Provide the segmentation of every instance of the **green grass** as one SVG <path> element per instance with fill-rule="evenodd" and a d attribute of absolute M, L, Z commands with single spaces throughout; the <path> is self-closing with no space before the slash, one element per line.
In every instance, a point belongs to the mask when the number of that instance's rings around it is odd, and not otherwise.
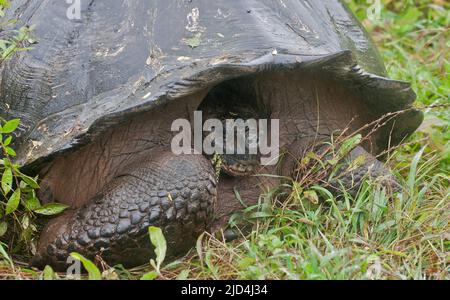
<path fill-rule="evenodd" d="M 305 198 L 298 183 L 292 180 L 286 184 L 288 192 L 271 191 L 261 196 L 260 204 L 236 215 L 235 221 L 246 219 L 254 231 L 231 243 L 225 243 L 221 237 L 206 234 L 199 239 L 196 247 L 183 259 L 157 269 L 156 276 L 154 266 L 145 266 L 128 271 L 118 267 L 102 275 L 108 278 L 120 278 L 125 279 L 140 278 L 145 274 L 166 279 L 182 278 L 203 279 L 450 279 L 450 194 L 449 183 L 450 159 L 449 130 L 450 116 L 449 111 L 450 79 L 449 48 L 450 8 L 445 0 L 413 0 L 403 1 L 383 0 L 382 16 L 377 20 L 366 19 L 367 1 L 353 1 L 348 3 L 370 32 L 385 59 L 390 76 L 396 79 L 410 81 L 418 96 L 417 106 L 426 111 L 426 121 L 419 131 L 389 159 L 389 164 L 402 184 L 403 191 L 392 198 L 378 184 L 368 182 L 356 197 L 337 201 L 324 190 L 316 189 L 326 201 L 317 204 Z M 0 278 L 54 278 L 55 274 L 47 269 L 43 274 L 26 269 L 20 262 L 11 263 L 6 260 L 0 266 Z"/>
<path fill-rule="evenodd" d="M 343 201 L 337 201 L 331 196 L 324 192 L 326 201 L 321 204 L 315 204 L 300 196 L 300 188 L 294 181 L 289 184 L 292 191 L 288 196 L 288 202 L 277 203 L 276 193 L 264 195 L 263 203 L 273 203 L 256 209 L 272 216 L 253 220 L 254 230 L 250 236 L 244 237 L 237 242 L 225 244 L 221 239 L 210 236 L 204 239 L 193 260 L 175 265 L 175 274 L 183 270 L 189 270 L 192 278 L 210 278 L 221 279 L 230 278 L 253 279 L 363 279 L 399 279 L 448 278 L 450 208 L 448 188 L 443 174 L 434 174 L 438 161 L 432 158 L 423 159 L 421 151 L 415 158 L 403 183 L 404 192 L 391 200 L 380 186 L 366 184 L 355 199 L 348 198 Z"/>

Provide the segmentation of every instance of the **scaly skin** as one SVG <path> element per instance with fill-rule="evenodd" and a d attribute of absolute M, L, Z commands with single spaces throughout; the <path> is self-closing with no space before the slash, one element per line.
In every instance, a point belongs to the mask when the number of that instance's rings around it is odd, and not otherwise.
<path fill-rule="evenodd" d="M 168 255 L 176 255 L 184 252 L 195 243 L 195 239 L 208 228 L 212 218 L 217 195 L 215 175 L 211 163 L 202 156 L 175 156 L 170 153 L 148 161 L 144 161 L 130 167 L 128 172 L 123 173 L 106 186 L 103 193 L 95 197 L 85 206 L 78 210 L 70 212 L 52 221 L 43 232 L 33 264 L 39 267 L 49 264 L 63 271 L 67 266 L 67 259 L 71 252 L 77 252 L 91 259 L 101 253 L 102 258 L 110 264 L 120 263 L 126 266 L 132 266 L 147 263 L 154 253 L 148 238 L 148 226 L 157 226 L 162 228 L 168 243 Z"/>
<path fill-rule="evenodd" d="M 338 170 L 331 180 L 329 190 L 338 197 L 343 195 L 344 191 L 355 197 L 364 179 L 375 179 L 379 180 L 391 191 L 397 190 L 399 186 L 395 178 L 386 166 L 363 148 L 359 146 L 354 149 L 339 163 Z M 352 163 L 360 157 L 363 157 L 362 163 L 350 169 Z"/>

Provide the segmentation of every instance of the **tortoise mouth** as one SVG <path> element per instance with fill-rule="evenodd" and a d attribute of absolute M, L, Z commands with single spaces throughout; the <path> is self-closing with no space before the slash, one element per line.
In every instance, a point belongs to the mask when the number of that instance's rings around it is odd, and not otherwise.
<path fill-rule="evenodd" d="M 221 169 L 223 173 L 233 177 L 245 177 L 250 176 L 255 174 L 257 170 L 257 166 L 259 165 L 257 161 L 252 159 L 244 160 L 240 160 L 231 155 L 225 155 L 222 159 Z"/>
<path fill-rule="evenodd" d="M 255 174 L 256 173 L 256 169 L 254 166 L 250 165 L 238 164 L 234 164 L 236 165 L 226 165 L 222 166 L 222 171 L 226 174 L 233 177 L 247 177 Z"/>

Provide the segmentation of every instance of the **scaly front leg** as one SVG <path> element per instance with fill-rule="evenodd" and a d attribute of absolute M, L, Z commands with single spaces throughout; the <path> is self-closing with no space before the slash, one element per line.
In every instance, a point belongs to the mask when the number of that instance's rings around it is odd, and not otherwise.
<path fill-rule="evenodd" d="M 134 266 L 147 263 L 153 255 L 153 250 L 148 237 L 148 226 L 157 226 L 163 229 L 168 244 L 168 255 L 183 254 L 194 245 L 197 237 L 209 227 L 213 217 L 214 207 L 217 197 L 216 182 L 212 165 L 206 158 L 200 155 L 187 155 L 177 156 L 168 152 L 132 165 L 106 186 L 104 192 L 91 199 L 87 205 L 77 210 L 69 212 L 50 222 L 44 230 L 39 241 L 38 252 L 32 264 L 38 267 L 42 267 L 48 264 L 59 270 L 64 270 L 67 266 L 67 259 L 71 252 L 77 252 L 91 259 L 99 253 L 108 264 L 122 263 L 126 266 Z"/>

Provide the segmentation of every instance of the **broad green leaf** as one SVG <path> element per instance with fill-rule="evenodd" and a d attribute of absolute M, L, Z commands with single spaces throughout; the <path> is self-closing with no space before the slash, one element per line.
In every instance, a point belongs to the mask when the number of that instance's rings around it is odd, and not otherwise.
<path fill-rule="evenodd" d="M 190 273 L 190 270 L 188 269 L 181 271 L 179 275 L 177 276 L 176 280 L 187 280 Z"/>
<path fill-rule="evenodd" d="M 153 271 L 152 271 L 148 273 L 147 273 L 142 276 L 140 280 L 155 280 L 158 276 L 157 272 Z"/>
<path fill-rule="evenodd" d="M 167 246 L 166 241 L 161 229 L 160 228 L 151 226 L 149 229 L 150 240 L 155 248 L 156 260 L 156 268 L 159 274 L 160 267 L 165 258 L 167 249 Z"/>
<path fill-rule="evenodd" d="M 89 280 L 101 280 L 102 278 L 100 270 L 97 267 L 94 263 L 83 256 L 77 253 L 72 253 L 69 255 L 75 259 L 80 261 L 81 262 L 88 273 Z"/>
<path fill-rule="evenodd" d="M 7 8 L 10 7 L 10 4 L 8 0 L 0 0 L 0 6 Z"/>
<path fill-rule="evenodd" d="M 10 168 L 6 168 L 2 176 L 1 187 L 2 185 L 2 190 L 3 190 L 5 194 L 7 194 L 11 191 L 12 187 L 13 177 L 12 171 Z"/>
<path fill-rule="evenodd" d="M 38 214 L 47 216 L 51 216 L 59 214 L 68 208 L 69 206 L 63 204 L 55 203 L 51 203 L 38 208 L 33 211 Z"/>
<path fill-rule="evenodd" d="M 34 211 L 40 208 L 41 206 L 40 202 L 39 201 L 35 195 L 35 194 L 34 190 L 32 193 L 30 193 L 26 200 L 24 202 L 24 207 L 31 211 Z"/>
<path fill-rule="evenodd" d="M 340 157 L 341 158 L 346 155 L 354 148 L 360 144 L 362 140 L 362 135 L 360 134 L 358 134 L 344 141 L 339 149 Z"/>
<path fill-rule="evenodd" d="M 6 147 L 4 148 L 7 154 L 14 157 L 17 155 L 15 151 L 10 147 Z"/>
<path fill-rule="evenodd" d="M 2 133 L 11 133 L 16 130 L 19 124 L 20 124 L 20 120 L 19 119 L 15 119 L 7 122 L 2 126 Z"/>
<path fill-rule="evenodd" d="M 35 189 L 39 189 L 39 186 L 35 179 L 32 178 L 26 175 L 22 174 L 20 174 L 21 179 L 28 184 L 31 188 Z"/>
<path fill-rule="evenodd" d="M 6 206 L 6 215 L 8 215 L 16 211 L 20 203 L 21 194 L 21 190 L 20 189 L 16 189 L 9 199 Z"/>
<path fill-rule="evenodd" d="M 44 280 L 52 280 L 56 279 L 55 273 L 53 269 L 49 266 L 48 265 L 44 268 L 43 275 Z"/>
<path fill-rule="evenodd" d="M 12 136 L 10 136 L 6 138 L 4 142 L 3 141 L 4 146 L 9 146 L 11 144 L 12 140 Z"/>
<path fill-rule="evenodd" d="M 5 157 L 2 159 L 2 165 L 6 166 L 4 167 L 7 168 L 12 168 L 12 165 L 9 159 Z"/>

